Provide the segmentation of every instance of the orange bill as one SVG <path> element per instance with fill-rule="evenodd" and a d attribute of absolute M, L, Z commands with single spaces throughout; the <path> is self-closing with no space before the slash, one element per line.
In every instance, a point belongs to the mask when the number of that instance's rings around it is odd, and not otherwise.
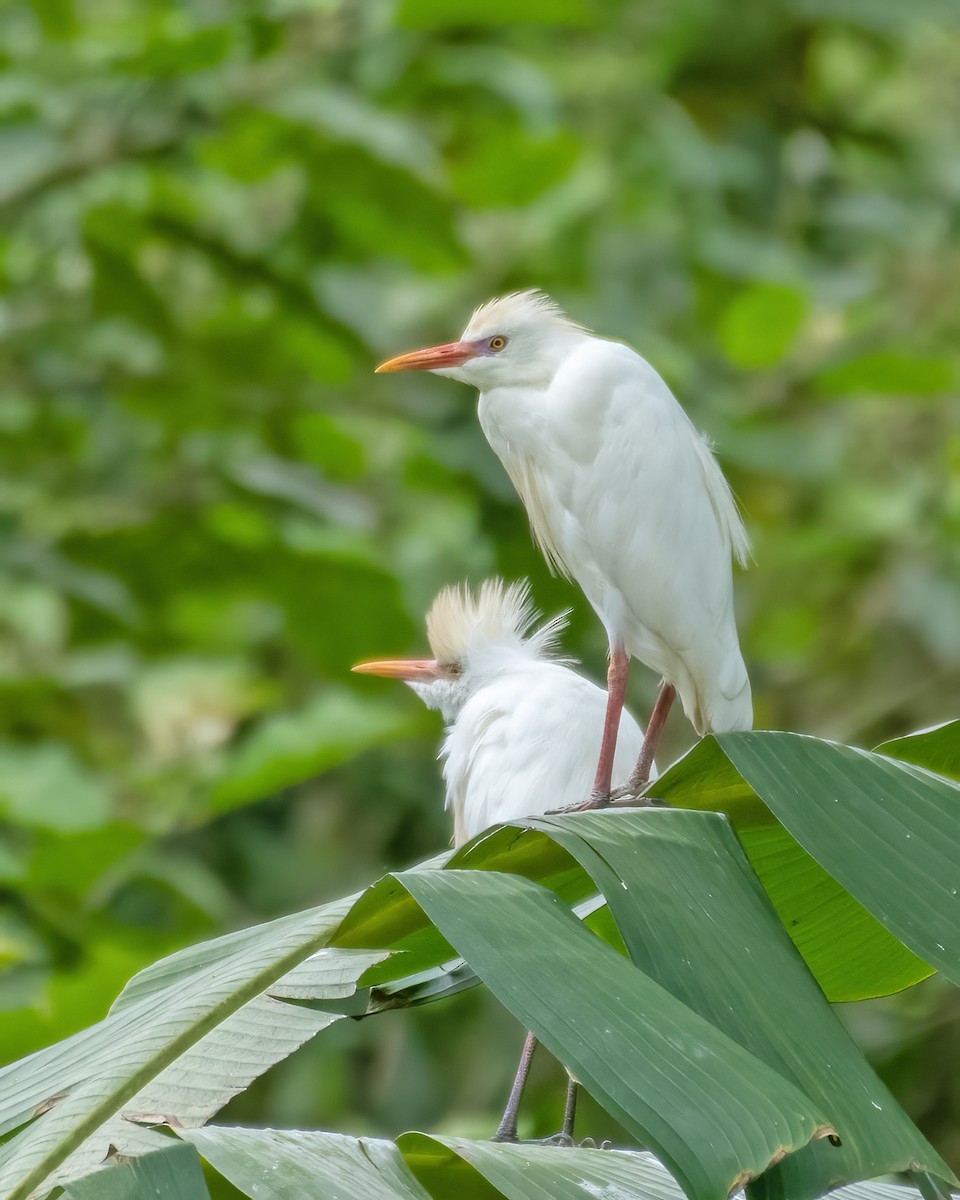
<path fill-rule="evenodd" d="M 375 373 L 386 373 L 419 370 L 428 370 L 458 366 L 477 355 L 477 349 L 472 343 L 459 341 L 414 351 L 392 358 L 377 366 Z"/>
<path fill-rule="evenodd" d="M 357 664 L 350 669 L 354 672 L 411 682 L 426 682 L 435 680 L 439 675 L 437 660 L 382 660 Z"/>

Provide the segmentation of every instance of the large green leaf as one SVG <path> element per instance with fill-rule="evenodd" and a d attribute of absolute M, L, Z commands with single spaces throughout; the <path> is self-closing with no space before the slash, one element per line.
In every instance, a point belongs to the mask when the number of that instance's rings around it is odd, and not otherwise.
<path fill-rule="evenodd" d="M 800 1149 L 827 1125 L 845 1122 L 843 1151 L 821 1145 L 792 1156 L 770 1178 L 791 1177 L 797 1194 L 833 1168 L 816 1166 L 821 1160 L 839 1164 L 830 1178 L 849 1178 L 855 1161 L 869 1172 L 879 1167 L 855 1101 L 862 1092 L 885 1113 L 868 1132 L 886 1131 L 889 1165 L 901 1164 L 911 1145 L 896 1108 L 858 1069 L 832 1028 L 811 1015 L 820 1000 L 766 907 L 723 822 L 712 815 L 649 810 L 545 819 L 535 828 L 494 830 L 460 852 L 451 865 L 469 864 L 486 870 L 443 870 L 444 855 L 375 885 L 361 896 L 189 948 L 135 976 L 102 1024 L 0 1073 L 0 1115 L 9 1131 L 27 1123 L 0 1151 L 0 1195 L 18 1197 L 76 1178 L 100 1164 L 110 1143 L 126 1154 L 143 1154 L 157 1146 L 157 1135 L 131 1121 L 199 1126 L 249 1081 L 337 1017 L 430 999 L 474 982 L 473 970 L 582 1077 L 589 1088 L 628 1128 L 662 1150 L 691 1194 L 709 1196 L 760 1172 L 784 1149 Z M 738 948 L 774 962 L 785 992 L 778 1005 L 804 997 L 796 1033 L 821 1047 L 820 1068 L 831 1054 L 854 1082 L 836 1113 L 820 1099 L 829 1089 L 793 1060 L 798 1042 L 786 1035 L 778 1042 L 751 994 L 749 971 L 741 981 L 718 959 L 699 975 L 681 961 L 726 952 L 735 962 Z M 621 936 L 642 970 L 580 926 L 564 900 L 588 915 L 598 904 L 596 877 L 610 901 L 617 928 L 605 908 L 585 917 L 619 947 Z M 733 940 L 707 946 L 695 920 L 720 894 Z M 750 901 L 758 941 L 751 942 L 735 902 Z M 912 1156 L 932 1171 L 944 1170 L 919 1138 Z M 710 852 L 719 853 L 726 867 L 711 875 Z M 672 954 L 656 940 L 672 928 Z M 744 1007 L 739 1025 L 724 1009 Z M 505 943 L 503 925 L 519 932 Z M 552 1003 L 543 1012 L 541 988 Z M 753 794 L 747 804 L 765 811 Z M 468 950 L 469 968 L 457 956 Z"/>
<path fill-rule="evenodd" d="M 311 953 L 317 931 L 321 944 L 356 903 L 355 895 L 314 911 L 288 917 L 187 948 L 143 970 L 127 984 L 105 1021 L 0 1072 L 0 1132 L 27 1126 L 0 1151 L 0 1181 L 16 1196 L 32 1169 L 48 1186 L 73 1179 L 98 1166 L 111 1144 L 125 1154 L 141 1154 L 157 1147 L 156 1135 L 132 1122 L 199 1126 L 265 1070 L 347 1012 L 376 1011 L 449 993 L 477 981 L 467 969 L 443 962 L 452 952 L 409 899 L 406 907 L 417 916 L 427 975 L 406 980 L 410 954 L 397 953 L 396 964 L 380 972 L 391 991 L 373 997 L 357 995 L 357 979 L 385 955 L 322 946 Z M 244 970 L 268 986 L 237 1007 Z M 298 931 L 307 939 L 287 957 L 295 965 L 283 972 L 275 958 L 279 949 L 297 939 Z M 434 870 L 450 856 L 439 855 L 414 870 Z M 557 848 L 545 842 L 544 871 L 548 871 Z M 42 1166 L 30 1159 L 43 1146 Z M 374 888 L 368 894 L 381 897 L 382 888 Z M 583 876 L 582 891 L 593 888 Z M 237 989 L 227 997 L 230 981 Z"/>
<path fill-rule="evenodd" d="M 261 1200 L 371 1200 L 427 1200 L 427 1194 L 413 1177 L 396 1145 L 390 1141 L 311 1131 L 210 1127 L 182 1133 L 210 1164 L 246 1195 Z"/>
<path fill-rule="evenodd" d="M 818 863 L 762 802 L 729 759 L 717 739 L 708 736 L 657 780 L 651 792 L 676 807 L 721 812 L 728 816 L 751 863 L 795 944 L 829 1000 L 848 1001 L 889 994 L 914 984 L 932 973 L 932 967 L 901 944 L 894 935 Z"/>
<path fill-rule="evenodd" d="M 725 819 L 717 814 L 645 808 L 540 818 L 522 823 L 553 838 L 589 871 L 608 901 L 630 957 L 643 972 L 818 1103 L 842 1138 L 841 1148 L 820 1139 L 773 1170 L 786 1176 L 791 1197 L 813 1196 L 836 1184 L 913 1167 L 917 1163 L 949 1180 L 951 1171 L 924 1139 L 877 1077 L 835 1016 L 783 928 Z M 469 851 L 451 865 L 472 861 Z M 775 1190 L 782 1182 L 774 1179 L 763 1184 Z"/>
<path fill-rule="evenodd" d="M 413 1173 L 436 1200 L 466 1195 L 486 1200 L 488 1196 L 502 1196 L 512 1200 L 579 1200 L 602 1197 L 644 1200 L 683 1200 L 683 1192 L 666 1170 L 650 1153 L 618 1150 L 573 1149 L 558 1153 L 555 1148 L 531 1145 L 509 1145 L 410 1132 L 397 1140 Z"/>
<path fill-rule="evenodd" d="M 233 938 L 233 953 L 215 953 L 190 974 L 159 967 L 150 978 L 169 978 L 166 986 L 142 989 L 138 999 L 119 1008 L 96 1027 L 0 1071 L 0 1091 L 8 1129 L 30 1122 L 0 1149 L 0 1196 L 21 1200 L 37 1189 L 80 1176 L 102 1160 L 111 1142 L 123 1150 L 126 1131 L 131 1131 L 135 1153 L 144 1149 L 140 1132 L 123 1114 L 152 1123 L 171 1120 L 199 1123 L 270 1065 L 287 1054 L 336 1017 L 273 999 L 267 991 L 328 942 L 343 910 L 335 904 L 283 918 Z M 342 994 L 344 974 L 340 961 L 330 960 L 336 994 Z M 370 955 L 352 958 L 356 976 L 371 964 Z M 203 957 L 201 947 L 176 958 L 178 963 Z"/>
<path fill-rule="evenodd" d="M 796 839 L 819 863 L 907 947 L 960 985 L 960 784 L 913 766 L 880 755 L 795 734 L 779 733 L 718 734 L 716 741 L 746 783 Z"/>
<path fill-rule="evenodd" d="M 124 987 L 111 1007 L 111 1013 L 116 1012 L 149 996 L 193 977 L 198 971 L 229 960 L 237 955 L 262 945 L 265 934 L 274 929 L 283 930 L 289 922 L 296 920 L 297 913 L 279 920 L 238 930 L 225 935 L 184 948 L 153 963 L 133 976 Z M 340 920 L 350 912 L 360 894 L 355 894 L 323 906 L 323 912 L 331 929 L 336 928 Z M 295 969 L 304 970 L 308 960 Z"/>
<path fill-rule="evenodd" d="M 206 1161 L 252 1200 L 327 1200 L 334 1195 L 343 1200 L 444 1200 L 454 1196 L 467 1200 L 663 1200 L 684 1200 L 681 1188 L 654 1155 L 642 1151 L 575 1149 L 566 1150 L 533 1145 L 510 1145 L 448 1136 L 407 1133 L 394 1142 L 325 1132 L 209 1126 L 203 1130 L 183 1132 L 182 1136 L 197 1147 Z M 918 1191 L 888 1183 L 852 1184 L 834 1193 L 836 1200 L 920 1200 Z"/>
<path fill-rule="evenodd" d="M 525 879 L 499 872 L 446 870 L 397 876 L 406 888 L 496 996 L 568 1066 L 612 1115 L 659 1154 L 692 1197 L 723 1199 L 746 1179 L 760 1174 L 782 1153 L 798 1149 L 829 1128 L 822 1108 L 586 930 L 557 897 Z"/>
<path fill-rule="evenodd" d="M 469 1200 L 489 1200 L 500 1195 L 515 1200 L 577 1200 L 607 1196 L 637 1197 L 643 1200 L 682 1200 L 683 1192 L 661 1164 L 649 1153 L 623 1151 L 567 1150 L 529 1145 L 509 1145 L 411 1133 L 394 1142 L 311 1131 L 286 1131 L 212 1127 L 182 1134 L 199 1149 L 206 1161 L 253 1200 L 326 1200 L 332 1193 L 345 1200 L 424 1200 L 429 1194 L 441 1200 L 456 1196 Z"/>
<path fill-rule="evenodd" d="M 876 748 L 874 753 L 881 754 L 918 766 L 960 782 L 960 720 L 954 720 L 898 738 L 887 741 Z"/>
<path fill-rule="evenodd" d="M 528 1145 L 510 1145 L 437 1135 L 405 1134 L 397 1141 L 411 1169 L 436 1200 L 444 1200 L 453 1195 L 487 1195 L 479 1189 L 477 1175 L 508 1200 L 584 1200 L 683 1200 L 683 1191 L 661 1163 L 649 1152 L 614 1150 L 573 1149 L 557 1153 L 553 1148 Z M 832 1194 L 835 1200 L 920 1200 L 918 1191 L 880 1182 L 845 1186 Z"/>
<path fill-rule="evenodd" d="M 64 1191 L 65 1200 L 169 1200 L 210 1200 L 196 1151 L 191 1147 L 180 1144 L 172 1144 L 141 1156 L 130 1162 L 117 1161 L 110 1163 L 101 1170 L 69 1184 Z"/>

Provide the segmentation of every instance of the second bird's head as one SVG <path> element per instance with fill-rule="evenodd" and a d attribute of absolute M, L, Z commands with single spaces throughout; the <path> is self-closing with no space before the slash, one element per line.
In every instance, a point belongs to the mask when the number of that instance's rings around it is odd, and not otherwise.
<path fill-rule="evenodd" d="M 500 579 L 485 580 L 475 594 L 464 586 L 445 588 L 438 594 L 426 616 L 427 636 L 434 658 L 413 660 L 382 660 L 358 664 L 352 671 L 401 680 L 413 688 L 429 708 L 438 709 L 447 723 L 454 721 L 471 697 L 505 671 L 522 669 L 526 665 L 555 660 L 556 641 L 565 624 L 565 614 L 538 626 L 540 616 L 531 600 L 529 584 L 525 581 L 507 585 Z"/>
<path fill-rule="evenodd" d="M 377 373 L 423 370 L 453 378 L 472 385 L 483 391 L 500 386 L 545 386 L 573 347 L 589 336 L 585 330 L 569 319 L 551 299 L 538 291 L 532 290 L 516 293 L 490 301 L 475 311 L 459 340 L 400 355 L 377 366 Z"/>

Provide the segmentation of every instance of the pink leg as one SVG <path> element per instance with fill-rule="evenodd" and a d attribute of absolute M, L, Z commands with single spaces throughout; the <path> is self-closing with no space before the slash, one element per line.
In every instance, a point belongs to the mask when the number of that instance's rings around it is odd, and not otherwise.
<path fill-rule="evenodd" d="M 608 691 L 606 712 L 599 760 L 591 799 L 595 806 L 604 806 L 609 800 L 614 760 L 621 716 L 625 700 L 629 668 L 629 657 L 623 647 L 612 647 L 610 654 L 607 679 Z"/>
<path fill-rule="evenodd" d="M 630 791 L 635 792 L 640 790 L 648 783 L 655 753 L 661 731 L 676 695 L 676 690 L 672 685 L 664 683 L 661 688 L 646 730 L 641 752 L 629 783 Z"/>

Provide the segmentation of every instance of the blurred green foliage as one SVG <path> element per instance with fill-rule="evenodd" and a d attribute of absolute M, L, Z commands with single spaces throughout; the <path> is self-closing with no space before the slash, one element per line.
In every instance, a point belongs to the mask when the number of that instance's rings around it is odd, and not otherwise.
<path fill-rule="evenodd" d="M 482 438 L 467 390 L 436 378 L 372 378 L 379 357 L 458 333 L 475 303 L 513 287 L 542 286 L 598 331 L 630 341 L 665 374 L 697 424 L 713 437 L 755 538 L 756 567 L 737 580 L 742 639 L 754 682 L 758 723 L 869 744 L 960 712 L 960 137 L 960 19 L 949 0 L 775 0 L 588 3 L 584 0 L 191 0 L 40 0 L 0 11 L 0 546 L 5 570 L 0 598 L 0 1059 L 12 1059 L 98 1018 L 128 975 L 163 952 L 218 931 L 332 897 L 442 847 L 448 833 L 433 756 L 440 728 L 409 693 L 348 676 L 354 660 L 422 647 L 421 614 L 440 584 L 490 573 L 529 574 L 545 608 L 574 607 L 570 644 L 596 676 L 603 671 L 603 635 L 579 594 L 546 574 L 508 483 Z M 387 1133 L 444 1119 L 482 1135 L 504 1090 L 520 1032 L 478 992 L 446 1005 L 351 1026 L 288 1061 L 228 1110 L 227 1118 Z M 856 1007 L 851 1019 L 908 1108 L 955 1166 L 960 1162 L 957 1002 L 932 981 L 897 1001 Z M 558 1116 L 560 1075 L 544 1063 L 535 1079 L 534 1123 L 547 1133 Z M 631 699 L 642 714 L 657 681 L 636 669 Z M 669 724 L 666 759 L 692 739 L 679 715 Z"/>

